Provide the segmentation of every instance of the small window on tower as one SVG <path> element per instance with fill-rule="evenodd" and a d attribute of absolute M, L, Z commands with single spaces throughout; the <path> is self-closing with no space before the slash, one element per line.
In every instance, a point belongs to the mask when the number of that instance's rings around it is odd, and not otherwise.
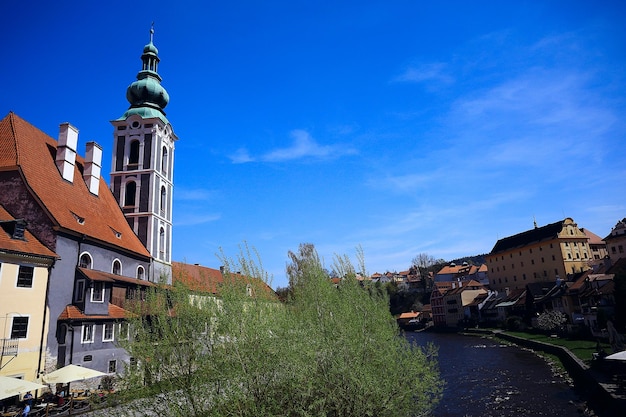
<path fill-rule="evenodd" d="M 130 146 L 129 165 L 138 165 L 139 163 L 139 152 L 140 144 L 138 140 L 133 140 L 130 144 Z"/>
<path fill-rule="evenodd" d="M 124 206 L 130 206 L 132 207 L 136 205 L 136 183 L 133 181 L 129 181 L 126 185 Z"/>

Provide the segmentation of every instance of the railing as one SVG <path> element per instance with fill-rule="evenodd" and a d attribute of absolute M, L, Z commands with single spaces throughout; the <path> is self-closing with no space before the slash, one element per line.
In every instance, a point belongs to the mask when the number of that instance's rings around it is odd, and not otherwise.
<path fill-rule="evenodd" d="M 18 352 L 19 339 L 15 338 L 10 338 L 12 339 L 1 339 L 2 341 L 2 347 L 1 356 L 17 356 Z"/>
<path fill-rule="evenodd" d="M 18 351 L 19 339 L 15 338 L 8 339 L 0 339 L 1 343 L 0 360 L 0 370 L 15 358 L 17 357 Z M 5 356 L 10 356 L 11 358 L 6 362 L 2 361 Z"/>

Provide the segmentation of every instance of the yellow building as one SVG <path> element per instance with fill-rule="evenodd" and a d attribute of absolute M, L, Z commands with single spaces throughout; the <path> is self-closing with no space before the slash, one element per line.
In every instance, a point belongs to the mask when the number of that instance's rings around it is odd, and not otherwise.
<path fill-rule="evenodd" d="M 491 252 L 485 257 L 489 273 L 490 288 L 497 290 L 525 288 L 528 283 L 554 281 L 560 279 L 565 280 L 572 275 L 589 269 L 589 263 L 593 258 L 588 236 L 579 228 L 572 218 L 565 218 L 564 220 L 533 229 L 498 240 Z"/>
<path fill-rule="evenodd" d="M 26 228 L 25 221 L 13 218 L 0 204 L 0 332 L 0 375 L 21 378 L 33 382 L 44 368 L 45 362 L 46 339 L 50 320 L 46 303 L 49 271 L 58 256 L 37 240 Z"/>

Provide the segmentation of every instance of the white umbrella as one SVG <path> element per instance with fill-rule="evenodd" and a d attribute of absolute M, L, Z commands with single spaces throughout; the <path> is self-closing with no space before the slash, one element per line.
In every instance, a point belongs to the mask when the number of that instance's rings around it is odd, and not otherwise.
<path fill-rule="evenodd" d="M 44 388 L 47 386 L 36 383 L 27 381 L 17 378 L 8 377 L 4 376 L 0 376 L 0 400 L 24 393 L 29 391 L 33 391 Z"/>
<path fill-rule="evenodd" d="M 71 364 L 59 369 L 58 369 L 43 376 L 43 380 L 47 383 L 52 384 L 65 384 L 76 381 L 83 380 L 106 375 L 106 374 L 99 371 L 84 367 Z"/>
<path fill-rule="evenodd" d="M 44 381 L 50 384 L 68 384 L 68 392 L 69 390 L 69 384 L 73 382 L 107 375 L 99 371 L 84 367 L 71 364 L 46 374 L 43 378 Z M 71 417 L 72 411 L 72 406 L 73 398 L 71 395 L 70 398 L 69 414 Z M 46 417 L 48 414 L 48 407 L 46 407 Z"/>
<path fill-rule="evenodd" d="M 624 351 L 618 352 L 605 357 L 604 359 L 611 360 L 617 360 L 626 361 L 626 350 Z"/>

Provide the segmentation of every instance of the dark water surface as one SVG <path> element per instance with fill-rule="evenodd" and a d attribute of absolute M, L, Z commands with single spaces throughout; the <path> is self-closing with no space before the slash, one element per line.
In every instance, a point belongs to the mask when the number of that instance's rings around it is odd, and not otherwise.
<path fill-rule="evenodd" d="M 427 332 L 416 333 L 408 332 L 405 337 L 421 345 L 426 345 L 429 341 L 438 346 L 439 352 L 438 358 L 441 375 L 446 382 L 443 398 L 433 414 L 437 417 L 460 416 L 499 416 L 537 416 L 566 417 L 582 415 L 578 406 L 581 402 L 573 388 L 562 378 L 555 375 L 547 363 L 532 352 L 515 346 L 504 345 L 495 340 L 478 337 Z"/>

